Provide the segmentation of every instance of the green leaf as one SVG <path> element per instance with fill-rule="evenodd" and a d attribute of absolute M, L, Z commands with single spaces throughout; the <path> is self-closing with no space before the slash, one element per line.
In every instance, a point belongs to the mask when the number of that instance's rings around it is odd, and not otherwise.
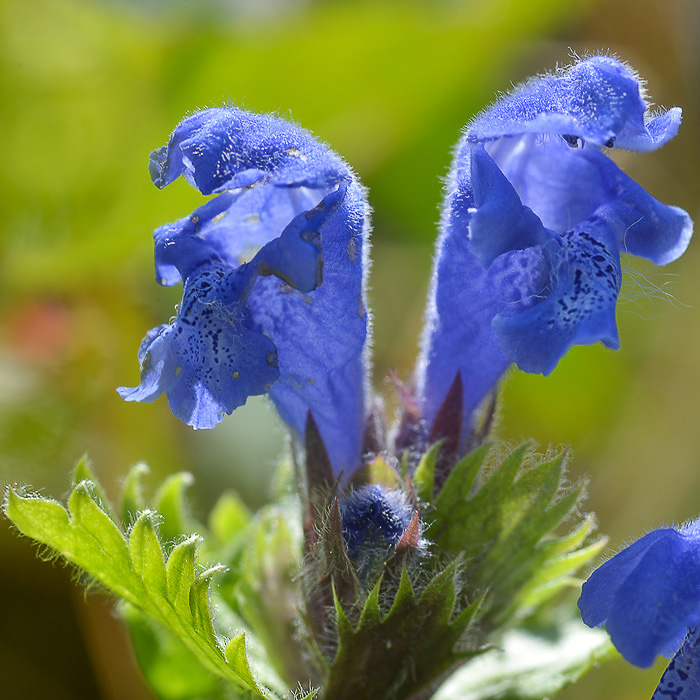
<path fill-rule="evenodd" d="M 166 569 L 167 587 L 168 598 L 178 612 L 185 618 L 191 618 L 189 599 L 190 589 L 196 578 L 195 561 L 195 551 L 200 540 L 199 536 L 194 535 L 180 543 L 174 548 L 168 560 Z"/>
<path fill-rule="evenodd" d="M 246 650 L 245 639 L 245 633 L 241 633 L 229 641 L 224 650 L 225 657 L 227 662 L 234 672 L 250 686 L 255 686 L 256 684 L 249 666 Z"/>
<path fill-rule="evenodd" d="M 212 580 L 215 575 L 225 570 L 225 566 L 220 565 L 210 568 L 198 575 L 190 588 L 190 607 L 196 631 L 202 637 L 211 645 L 217 645 L 216 636 L 212 620 L 209 598 L 209 593 Z"/>
<path fill-rule="evenodd" d="M 8 489 L 5 502 L 5 512 L 22 533 L 46 545 L 57 554 L 84 571 L 97 582 L 132 605 L 143 616 L 161 625 L 186 649 L 203 669 L 253 697 L 266 698 L 272 697 L 257 685 L 249 669 L 241 634 L 235 638 L 241 640 L 225 654 L 215 636 L 209 599 L 209 584 L 221 567 L 213 567 L 197 575 L 196 550 L 201 537 L 194 535 L 176 544 L 166 562 L 158 529 L 162 516 L 148 510 L 140 514 L 130 532 L 128 542 L 124 533 L 107 513 L 112 511 L 95 482 L 83 478 L 74 488 L 68 500 L 68 512 L 56 502 L 35 496 L 23 496 L 13 489 Z M 183 478 L 167 484 L 160 501 L 168 509 L 176 503 L 180 506 Z M 79 476 L 85 475 L 87 465 L 83 464 Z M 142 649 L 148 647 L 144 632 Z M 161 656 L 160 662 L 168 664 Z"/>
<path fill-rule="evenodd" d="M 579 620 L 571 620 L 557 629 L 527 630 L 514 629 L 506 633 L 499 647 L 491 650 L 472 660 L 454 673 L 439 689 L 432 700 L 540 700 L 551 697 L 562 688 L 576 680 L 598 663 L 616 656 L 607 634 L 601 630 L 588 628 Z"/>
<path fill-rule="evenodd" d="M 266 507 L 256 514 L 246 531 L 245 545 L 241 554 L 240 579 L 226 593 L 234 599 L 234 604 L 247 626 L 260 640 L 267 651 L 267 660 L 289 687 L 307 681 L 310 675 L 306 661 L 307 651 L 299 640 L 298 629 L 298 620 L 302 602 L 296 582 L 301 560 L 301 544 L 295 531 L 289 524 L 291 518 L 298 516 L 298 511 L 284 502 Z"/>
<path fill-rule="evenodd" d="M 468 498 L 473 485 L 490 447 L 488 442 L 467 455 L 455 465 L 442 488 L 436 502 L 437 508 L 442 511 L 448 511 L 455 506 L 461 506 L 464 500 Z"/>
<path fill-rule="evenodd" d="M 87 455 L 83 455 L 76 465 L 73 475 L 73 487 L 83 481 L 89 484 L 92 491 L 92 496 L 95 501 L 105 512 L 111 516 L 113 515 L 110 503 L 105 493 L 93 473 L 91 461 Z"/>
<path fill-rule="evenodd" d="M 488 602 L 482 621 L 482 628 L 485 632 L 515 619 L 524 617 L 562 588 L 571 584 L 571 575 L 594 556 L 596 545 L 584 546 L 594 522 L 589 520 L 564 537 L 554 537 L 554 532 L 573 510 L 580 499 L 582 486 L 563 487 L 566 452 L 547 459 L 537 456 L 529 444 L 524 444 L 499 460 L 498 445 L 481 447 L 465 457 L 452 471 L 432 508 L 425 511 L 428 535 L 438 548 L 455 556 L 459 554 L 470 564 L 465 593 L 474 600 L 488 592 Z"/>
<path fill-rule="evenodd" d="M 70 528 L 70 518 L 65 509 L 57 502 L 34 495 L 24 496 L 11 488 L 7 492 L 4 506 L 5 514 L 23 534 L 43 544 L 52 546 L 59 554 L 63 551 L 68 551 L 72 548 L 73 538 Z"/>
<path fill-rule="evenodd" d="M 132 569 L 126 539 L 114 522 L 93 498 L 92 482 L 82 481 L 73 489 L 68 501 L 68 506 L 71 517 L 71 528 L 73 535 L 73 549 L 58 551 L 61 555 L 84 570 L 98 582 L 130 602 L 134 602 L 135 589 L 140 588 L 140 583 Z"/>
<path fill-rule="evenodd" d="M 150 687 L 161 700 L 198 700 L 205 697 L 209 700 L 223 700 L 223 694 L 216 691 L 221 681 L 206 669 L 176 635 L 162 626 L 155 624 L 134 606 L 123 604 L 120 609 L 120 616 L 126 620 L 138 663 Z"/>

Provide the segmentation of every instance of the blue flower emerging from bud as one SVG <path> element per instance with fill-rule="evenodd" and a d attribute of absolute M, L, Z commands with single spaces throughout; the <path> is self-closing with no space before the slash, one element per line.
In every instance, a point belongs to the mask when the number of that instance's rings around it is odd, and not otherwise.
<path fill-rule="evenodd" d="M 659 529 L 651 532 L 620 552 L 596 570 L 584 584 L 578 605 L 584 622 L 591 627 L 605 626 L 615 647 L 631 663 L 640 667 L 651 666 L 657 655 L 672 657 L 681 647 L 678 668 L 688 666 L 681 661 L 689 655 L 696 660 L 694 682 L 698 684 L 700 660 L 697 628 L 700 624 L 700 519 L 682 527 Z M 679 698 L 697 698 L 697 695 L 672 695 Z"/>
<path fill-rule="evenodd" d="M 361 488 L 342 498 L 339 505 L 344 538 L 350 558 L 357 559 L 366 554 L 386 553 L 397 545 L 413 520 L 416 512 L 403 493 L 395 490 L 388 490 L 378 485 L 372 484 Z"/>
<path fill-rule="evenodd" d="M 615 165 L 607 154 L 612 147 L 638 151 L 654 150 L 675 136 L 682 114 L 677 107 L 651 118 L 636 75 L 612 57 L 598 56 L 580 61 L 567 70 L 528 82 L 477 117 L 467 128 L 457 148 L 448 181 L 418 377 L 418 400 L 429 431 L 455 378 L 461 376 L 463 429 L 469 428 L 473 411 L 511 362 L 525 371 L 548 374 L 572 345 L 600 342 L 615 349 L 619 344 L 614 312 L 621 283 L 621 252 L 643 256 L 662 266 L 683 254 L 692 234 L 692 222 L 684 210 L 659 203 Z"/>
<path fill-rule="evenodd" d="M 296 438 L 301 438 L 311 410 L 336 474 L 351 474 L 359 465 L 363 437 L 367 375 L 366 344 L 368 333 L 364 278 L 368 213 L 363 188 L 346 163 L 300 127 L 280 119 L 228 107 L 201 111 L 181 121 L 167 144 L 151 153 L 150 172 L 155 185 L 163 187 L 182 175 L 203 194 L 216 196 L 183 219 L 155 230 L 156 281 L 164 285 L 184 284 L 183 299 L 175 319 L 150 331 L 140 347 L 141 381 L 138 387 L 118 389 L 125 400 L 151 401 L 165 392 L 174 415 L 195 428 L 210 428 L 253 395 L 268 393 Z"/>

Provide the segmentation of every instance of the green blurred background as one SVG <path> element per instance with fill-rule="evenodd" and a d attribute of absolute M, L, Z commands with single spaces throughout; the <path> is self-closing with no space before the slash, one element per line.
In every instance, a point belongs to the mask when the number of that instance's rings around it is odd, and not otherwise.
<path fill-rule="evenodd" d="M 194 503 L 202 516 L 222 489 L 235 486 L 253 506 L 267 499 L 271 473 L 285 437 L 265 401 L 251 401 L 214 431 L 195 433 L 171 417 L 164 399 L 150 405 L 122 403 L 113 388 L 138 382 L 137 347 L 146 330 L 170 317 L 180 291 L 160 288 L 153 281 L 151 230 L 185 214 L 199 203 L 199 195 L 180 181 L 159 193 L 148 179 L 147 158 L 187 111 L 232 100 L 250 109 L 289 114 L 345 156 L 369 188 L 374 211 L 372 297 L 375 314 L 376 386 L 390 395 L 384 376 L 390 367 L 406 378 L 415 357 L 441 192 L 452 146 L 466 121 L 514 82 L 569 60 L 570 51 L 612 50 L 640 70 L 657 105 L 685 107 L 680 137 L 656 154 L 618 156 L 626 169 L 660 199 L 699 215 L 696 193 L 700 187 L 700 4 L 693 0 L 448 0 L 429 2 L 324 2 L 309 0 L 30 0 L 0 0 L 0 125 L 4 136 L 0 169 L 3 214 L 0 241 L 0 482 L 28 482 L 52 497 L 64 496 L 72 463 L 86 450 L 112 496 L 129 466 L 142 459 L 151 466 L 154 482 L 170 471 L 191 470 L 195 475 Z M 680 521 L 700 513 L 700 432 L 697 420 L 700 382 L 700 290 L 697 246 L 679 262 L 663 270 L 628 260 L 619 317 L 622 350 L 616 354 L 599 347 L 575 348 L 549 378 L 512 373 L 504 389 L 499 433 L 510 440 L 534 437 L 541 445 L 571 443 L 575 451 L 574 475 L 590 474 L 588 506 L 599 514 L 600 530 L 610 535 L 610 552 L 659 524 Z M 37 560 L 37 550 L 16 535 L 0 524 L 0 697 L 7 699 L 147 699 L 109 602 L 90 595 L 87 605 L 69 570 Z M 617 660 L 559 697 L 640 700 L 650 696 L 663 666 L 643 672 Z"/>

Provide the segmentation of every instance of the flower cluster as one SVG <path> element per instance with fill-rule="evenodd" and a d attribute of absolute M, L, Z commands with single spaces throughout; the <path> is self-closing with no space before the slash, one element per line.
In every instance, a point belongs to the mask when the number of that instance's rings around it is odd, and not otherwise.
<path fill-rule="evenodd" d="M 308 587 L 307 614 L 328 661 L 346 658 L 348 668 L 367 661 L 363 642 L 340 651 L 329 640 L 328 616 L 335 600 L 338 628 L 353 629 L 337 608 L 347 603 L 352 614 L 361 609 L 358 589 L 379 591 L 390 561 L 400 582 L 391 584 L 418 610 L 430 609 L 457 638 L 469 623 L 470 608 L 460 611 L 461 631 L 448 625 L 456 595 L 448 574 L 435 577 L 445 589 L 414 596 L 404 568 L 409 555 L 419 558 L 430 548 L 420 509 L 425 503 L 448 522 L 455 503 L 439 491 L 453 473 L 475 480 L 480 462 L 464 455 L 484 440 L 474 413 L 512 363 L 527 372 L 549 374 L 572 345 L 598 343 L 617 349 L 616 304 L 622 281 L 621 254 L 630 252 L 662 265 L 677 259 L 689 245 L 693 225 L 686 211 L 660 203 L 620 170 L 611 157 L 616 149 L 651 152 L 674 137 L 682 119 L 678 107 L 651 116 L 636 74 L 613 57 L 595 56 L 521 86 L 476 117 L 464 130 L 448 177 L 421 348 L 414 379 L 402 391 L 404 413 L 389 438 L 380 427 L 369 387 L 370 313 L 365 299 L 369 224 L 365 191 L 350 167 L 303 129 L 281 119 L 228 107 L 200 111 L 184 119 L 151 158 L 151 177 L 160 188 L 182 175 L 209 200 L 189 215 L 154 232 L 156 279 L 161 285 L 183 284 L 183 298 L 173 321 L 150 330 L 140 347 L 141 384 L 118 389 L 125 400 L 152 401 L 165 392 L 174 415 L 195 428 L 211 428 L 253 395 L 268 394 L 291 433 L 297 465 L 306 465 L 304 486 L 306 552 L 318 575 Z M 659 653 L 677 654 L 657 692 L 684 699 L 697 697 L 700 614 L 700 524 L 652 532 L 605 564 L 585 584 L 579 607 L 587 624 L 606 627 L 615 645 L 630 662 L 647 667 Z M 521 458 L 510 457 L 484 490 L 503 482 L 516 503 L 520 489 L 538 482 L 545 505 L 554 497 L 547 464 L 516 481 Z M 398 602 L 383 620 L 370 595 L 355 633 L 401 624 Z M 393 488 L 371 481 L 373 458 L 396 477 Z M 484 571 L 498 570 L 500 545 L 483 557 Z M 344 676 L 331 673 L 328 687 L 354 692 Z M 452 540 L 433 522 L 433 543 Z M 453 664 L 451 636 L 439 663 Z M 366 585 L 370 572 L 381 571 L 377 584 Z M 479 513 L 490 526 L 492 518 L 486 504 Z M 437 442 L 440 455 L 431 461 L 429 447 Z M 544 523 L 532 546 L 553 527 Z"/>
<path fill-rule="evenodd" d="M 205 195 L 217 195 L 188 216 L 155 230 L 156 279 L 163 285 L 185 284 L 176 320 L 151 330 L 140 348 L 141 384 L 119 392 L 127 400 L 150 401 L 165 391 L 174 415 L 196 428 L 211 428 L 250 396 L 267 392 L 295 436 L 302 437 L 309 411 L 318 426 L 335 474 L 347 479 L 361 466 L 366 423 L 368 312 L 365 295 L 368 210 L 361 184 L 341 159 L 300 128 L 275 117 L 253 114 L 231 107 L 201 111 L 181 121 L 166 145 L 151 154 L 151 176 L 160 188 L 182 175 Z M 619 345 L 614 311 L 621 282 L 620 253 L 630 252 L 664 265 L 684 253 L 692 233 L 692 222 L 684 210 L 659 203 L 620 170 L 610 157 L 611 148 L 652 151 L 676 135 L 682 113 L 677 107 L 650 118 L 636 75 L 614 58 L 597 56 L 526 84 L 482 113 L 467 127 L 457 148 L 448 180 L 422 349 L 417 368 L 413 419 L 423 440 L 428 438 L 446 400 L 457 402 L 462 438 L 471 430 L 473 412 L 511 362 L 528 372 L 549 373 L 572 344 L 602 342 L 613 349 Z M 460 396 L 449 396 L 457 380 Z"/>

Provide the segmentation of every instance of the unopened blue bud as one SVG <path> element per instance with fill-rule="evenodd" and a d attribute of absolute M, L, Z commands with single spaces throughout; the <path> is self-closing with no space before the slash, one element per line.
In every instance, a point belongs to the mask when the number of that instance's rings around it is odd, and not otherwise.
<path fill-rule="evenodd" d="M 397 545 L 415 515 L 415 509 L 410 505 L 406 496 L 400 491 L 386 489 L 373 483 L 354 491 L 340 500 L 340 510 L 343 533 L 349 556 L 354 560 L 364 554 L 379 551 L 389 551 Z"/>

